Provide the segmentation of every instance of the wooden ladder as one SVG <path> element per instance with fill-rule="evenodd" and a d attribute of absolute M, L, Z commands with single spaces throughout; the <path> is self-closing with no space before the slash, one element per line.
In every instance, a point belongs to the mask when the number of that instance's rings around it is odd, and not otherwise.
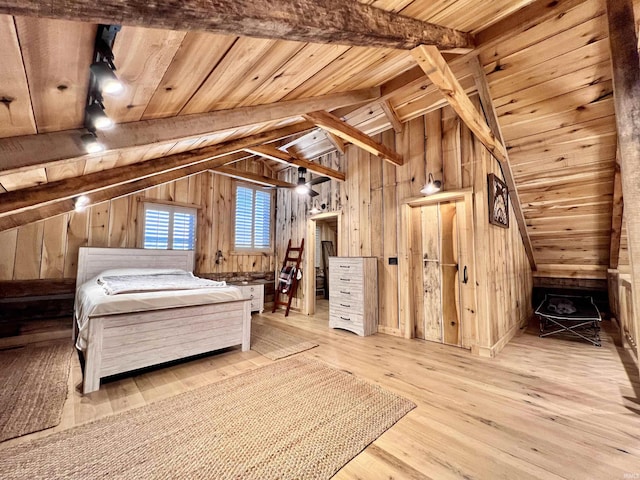
<path fill-rule="evenodd" d="M 281 292 L 280 277 L 277 280 L 276 290 L 274 300 L 274 305 L 272 313 L 276 312 L 278 306 L 286 306 L 285 317 L 288 316 L 292 300 L 296 293 L 298 284 L 298 280 L 297 277 L 304 249 L 304 239 L 302 239 L 300 247 L 291 247 L 291 238 L 288 243 L 286 254 L 284 258 L 281 273 L 284 271 L 287 266 L 293 266 L 294 268 L 292 283 L 286 293 L 282 294 Z M 287 295 L 287 301 L 280 301 L 280 295 Z M 296 253 L 296 256 L 292 256 L 292 253 Z"/>

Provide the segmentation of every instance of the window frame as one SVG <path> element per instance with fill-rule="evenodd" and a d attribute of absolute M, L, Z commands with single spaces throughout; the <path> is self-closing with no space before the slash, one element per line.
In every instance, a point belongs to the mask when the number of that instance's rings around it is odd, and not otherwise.
<path fill-rule="evenodd" d="M 194 215 L 194 230 L 193 245 L 191 249 L 179 250 L 180 251 L 196 251 L 198 239 L 198 219 L 200 206 L 198 205 L 152 199 L 140 198 L 141 209 L 140 207 L 142 220 L 140 223 L 140 233 L 139 248 L 150 250 L 175 250 L 173 247 L 173 237 L 174 213 L 185 213 Z M 160 211 L 168 211 L 170 214 L 169 227 L 168 248 L 164 249 L 160 248 L 145 248 L 145 239 L 146 213 L 148 208 Z"/>
<path fill-rule="evenodd" d="M 273 254 L 275 250 L 274 232 L 275 228 L 274 222 L 275 216 L 275 189 L 252 183 L 239 181 L 235 181 L 233 185 L 231 221 L 231 236 L 233 248 L 230 254 L 238 255 L 258 253 L 264 253 Z M 236 224 L 237 194 L 238 187 L 242 187 L 257 191 L 268 193 L 270 200 L 269 244 L 269 248 L 241 247 L 236 246 L 235 230 Z M 255 195 L 252 210 L 252 223 L 255 219 Z"/>

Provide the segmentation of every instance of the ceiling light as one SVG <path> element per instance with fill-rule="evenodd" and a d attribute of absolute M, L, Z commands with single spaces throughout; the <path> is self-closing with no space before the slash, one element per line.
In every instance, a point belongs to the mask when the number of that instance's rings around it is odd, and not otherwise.
<path fill-rule="evenodd" d="M 439 180 L 434 180 L 433 174 L 429 173 L 428 177 L 428 181 L 427 183 L 420 192 L 425 195 L 430 195 L 436 193 L 441 190 L 442 182 Z"/>
<path fill-rule="evenodd" d="M 106 130 L 111 128 L 114 124 L 112 120 L 106 115 L 103 108 L 100 104 L 96 102 L 86 107 L 85 116 L 85 122 L 87 127 L 90 131 L 99 130 Z"/>
<path fill-rule="evenodd" d="M 97 136 L 93 133 L 90 133 L 82 135 L 81 140 L 86 152 L 91 154 L 94 153 L 99 153 L 105 149 L 103 144 L 99 142 Z"/>
<path fill-rule="evenodd" d="M 124 91 L 124 86 L 110 66 L 104 62 L 95 62 L 90 67 L 91 73 L 93 74 L 100 92 L 107 95 L 118 95 Z"/>
<path fill-rule="evenodd" d="M 87 206 L 89 205 L 90 201 L 89 197 L 85 196 L 86 195 L 82 195 L 80 196 L 75 198 L 74 201 L 74 208 L 76 212 L 80 212 L 84 211 Z"/>

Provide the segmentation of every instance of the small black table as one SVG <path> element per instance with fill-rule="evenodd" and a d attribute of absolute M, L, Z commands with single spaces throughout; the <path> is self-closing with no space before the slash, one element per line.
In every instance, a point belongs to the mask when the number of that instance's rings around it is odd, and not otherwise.
<path fill-rule="evenodd" d="M 600 348 L 601 342 L 599 335 L 601 316 L 591 296 L 576 296 L 548 294 L 535 311 L 540 320 L 540 338 L 565 332 L 583 339 Z"/>

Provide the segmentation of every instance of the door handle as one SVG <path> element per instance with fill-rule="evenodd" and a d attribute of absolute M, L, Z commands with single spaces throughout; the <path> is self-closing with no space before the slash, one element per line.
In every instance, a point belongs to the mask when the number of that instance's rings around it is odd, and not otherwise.
<path fill-rule="evenodd" d="M 465 264 L 463 271 L 463 283 L 466 284 L 468 283 L 468 270 L 466 265 Z"/>

